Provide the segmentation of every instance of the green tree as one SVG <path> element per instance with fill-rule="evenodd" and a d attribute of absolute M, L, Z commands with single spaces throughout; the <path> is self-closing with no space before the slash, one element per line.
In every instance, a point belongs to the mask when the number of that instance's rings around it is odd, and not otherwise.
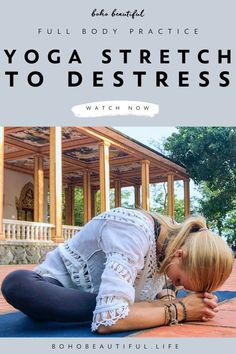
<path fill-rule="evenodd" d="M 225 235 L 227 238 L 228 243 L 233 247 L 236 252 L 236 213 L 235 209 L 228 213 L 228 214 L 225 219 L 224 229 L 225 231 Z"/>
<path fill-rule="evenodd" d="M 233 190 L 235 193 L 236 179 L 236 128 L 232 127 L 202 127 L 186 128 L 181 127 L 177 129 L 180 131 L 171 135 L 166 141 L 164 145 L 165 148 L 171 158 L 185 166 L 190 174 L 192 179 L 197 183 L 206 181 L 211 189 L 220 189 L 220 188 Z"/>
<path fill-rule="evenodd" d="M 75 216 L 75 225 L 80 226 L 82 226 L 84 222 L 83 220 L 84 216 L 83 205 L 83 188 L 79 187 L 75 187 L 75 211 L 74 209 Z M 131 199 L 132 192 L 131 188 L 122 188 L 121 193 L 122 202 L 122 206 L 129 207 L 134 207 L 134 203 L 132 201 L 132 197 Z M 96 194 L 95 201 L 95 203 L 96 215 L 100 213 L 100 191 L 98 190 Z M 111 208 L 115 208 L 115 198 L 114 189 L 110 189 L 110 198 Z M 63 207 L 63 220 L 65 220 L 65 207 Z M 64 204 L 64 193 L 63 195 L 63 206 Z"/>
<path fill-rule="evenodd" d="M 121 189 L 121 194 L 122 206 L 124 207 L 133 208 L 135 207 L 134 198 L 134 191 L 133 187 L 126 187 Z"/>
<path fill-rule="evenodd" d="M 79 187 L 76 187 L 74 191 L 74 204 L 75 208 L 74 213 L 75 221 L 75 225 L 80 226 L 82 226 L 84 222 L 83 219 L 84 219 L 83 202 L 83 188 Z"/>
<path fill-rule="evenodd" d="M 200 188 L 203 197 L 200 201 L 200 209 L 207 218 L 211 224 L 215 226 L 220 234 L 225 233 L 225 221 L 229 213 L 234 209 L 236 197 L 236 128 L 232 127 L 193 127 L 193 128 L 179 127 L 177 133 L 172 134 L 166 141 L 164 145 L 169 157 L 185 167 L 191 177 Z"/>
<path fill-rule="evenodd" d="M 151 185 L 151 200 L 152 202 L 151 207 L 151 211 L 160 213 L 161 214 L 166 215 L 168 214 L 167 205 L 167 192 L 166 183 L 161 183 L 163 184 L 155 184 Z M 174 205 L 174 213 L 175 217 L 174 217 L 177 222 L 182 222 L 184 219 L 184 200 L 182 199 L 178 199 L 176 195 L 175 194 Z"/>

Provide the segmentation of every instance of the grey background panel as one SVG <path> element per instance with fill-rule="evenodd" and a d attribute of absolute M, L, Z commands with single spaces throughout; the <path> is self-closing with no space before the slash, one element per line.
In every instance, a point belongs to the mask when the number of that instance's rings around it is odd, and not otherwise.
<path fill-rule="evenodd" d="M 94 0 L 84 2 L 72 0 L 68 2 L 55 0 L 38 2 L 27 0 L 19 1 L 1 1 L 4 10 L 1 17 L 0 28 L 1 39 L 0 44 L 0 85 L 1 97 L 0 114 L 1 124 L 10 125 L 137 125 L 143 126 L 152 125 L 232 125 L 235 121 L 235 45 L 235 1 L 200 0 L 196 2 L 187 0 L 169 1 L 146 1 L 134 0 L 122 2 L 103 0 L 98 2 Z M 94 118 L 75 118 L 71 110 L 74 105 L 103 100 L 136 100 L 158 104 L 161 112 L 153 118 L 129 116 Z M 144 17 L 131 18 L 123 17 L 110 17 L 111 13 L 115 8 L 119 11 L 144 10 Z M 31 87 L 27 82 L 27 76 L 33 71 L 40 71 L 44 77 L 44 83 L 39 87 Z M 68 71 L 79 71 L 84 78 L 79 87 L 68 87 L 67 82 Z M 165 71 L 168 75 L 168 87 L 155 87 L 155 71 Z M 29 48 L 39 51 L 39 61 L 34 64 L 25 63 L 24 54 Z M 222 65 L 217 63 L 219 49 L 225 51 L 230 48 L 232 57 L 231 64 L 227 64 L 225 59 Z M 178 87 L 178 71 L 189 71 L 189 87 Z M 148 49 L 151 53 L 151 64 L 139 64 L 139 49 Z M 47 54 L 52 49 L 60 49 L 60 64 L 48 63 Z M 230 85 L 226 87 L 219 87 L 219 74 L 223 71 L 230 71 Z M 93 87 L 92 77 L 94 71 L 103 71 L 103 87 Z M 124 85 L 120 87 L 113 87 L 113 74 L 117 71 L 123 71 Z M 199 87 L 199 75 L 200 71 L 209 71 L 209 87 Z M 209 49 L 209 54 L 203 57 L 209 59 L 209 64 L 200 64 L 196 56 L 201 49 Z M 102 64 L 102 50 L 109 48 L 112 52 L 112 60 L 110 64 Z M 79 52 L 82 63 L 67 64 L 74 48 Z M 160 49 L 169 49 L 169 64 L 160 64 Z M 137 87 L 137 80 L 132 71 L 146 71 L 142 87 Z M 4 71 L 18 71 L 14 87 L 9 87 L 9 78 Z M 177 49 L 190 49 L 186 64 L 182 64 Z M 8 64 L 4 49 L 16 49 L 12 64 Z M 118 49 L 131 49 L 128 59 L 128 63 L 124 64 Z M 91 13 L 95 8 L 99 11 L 103 8 L 109 15 L 92 17 Z M 189 36 L 182 32 L 187 28 L 190 32 Z M 47 34 L 47 29 L 53 30 L 53 34 Z M 158 30 L 162 29 L 163 34 L 158 34 Z M 138 34 L 141 28 L 144 34 Z M 86 28 L 86 34 L 81 33 Z"/>

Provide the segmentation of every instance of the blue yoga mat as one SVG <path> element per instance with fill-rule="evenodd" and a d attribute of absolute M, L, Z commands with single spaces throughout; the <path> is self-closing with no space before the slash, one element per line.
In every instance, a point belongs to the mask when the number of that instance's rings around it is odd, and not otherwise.
<path fill-rule="evenodd" d="M 100 335 L 91 331 L 91 323 L 78 323 L 44 322 L 37 321 L 33 320 L 21 312 L 17 311 L 17 312 L 6 314 L 0 316 L 0 337 L 76 337 L 80 338 L 89 337 L 101 337 Z M 102 334 L 102 337 L 125 337 L 134 332 L 133 330 L 128 332 L 118 332 L 111 335 Z"/>
<path fill-rule="evenodd" d="M 101 337 L 101 335 L 91 332 L 90 327 L 91 327 L 90 323 L 69 323 L 49 322 L 45 322 L 35 321 L 31 319 L 22 313 L 18 311 L 17 312 L 6 314 L 0 316 L 0 337 L 75 337 L 79 338 L 88 337 Z M 218 298 L 219 302 L 220 302 L 234 298 L 236 298 L 236 291 L 217 291 L 215 293 Z M 138 332 L 136 331 L 129 331 L 127 332 L 120 332 L 106 335 L 102 335 L 102 337 L 125 337 L 129 335 Z M 178 297 L 182 297 L 188 294 L 184 291 L 180 291 L 178 294 Z"/>
<path fill-rule="evenodd" d="M 212 292 L 217 296 L 218 300 L 219 303 L 236 297 L 236 291 L 214 291 L 216 292 Z M 177 295 L 177 297 L 183 297 L 187 295 L 188 293 L 188 292 L 184 290 L 180 290 Z"/>

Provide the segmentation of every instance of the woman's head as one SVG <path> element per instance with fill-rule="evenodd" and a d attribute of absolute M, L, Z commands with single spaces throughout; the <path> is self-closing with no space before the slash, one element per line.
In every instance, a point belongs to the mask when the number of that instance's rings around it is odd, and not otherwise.
<path fill-rule="evenodd" d="M 177 234 L 173 239 L 167 249 L 165 259 L 161 267 L 160 271 L 164 272 L 178 285 L 182 285 L 190 290 L 203 292 L 208 291 L 210 292 L 220 287 L 229 276 L 232 270 L 233 264 L 233 256 L 231 250 L 223 239 L 206 228 L 206 220 L 202 217 L 192 217 L 187 219 L 184 223 L 176 227 Z"/>

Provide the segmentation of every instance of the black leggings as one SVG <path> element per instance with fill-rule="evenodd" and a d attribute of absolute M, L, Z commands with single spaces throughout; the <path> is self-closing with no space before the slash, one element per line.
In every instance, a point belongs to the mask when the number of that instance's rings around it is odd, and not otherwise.
<path fill-rule="evenodd" d="M 27 315 L 37 320 L 67 322 L 78 322 L 91 321 L 96 304 L 96 294 L 87 293 L 87 292 L 75 289 L 63 287 L 59 281 L 48 277 L 44 277 L 32 271 L 24 270 L 18 270 L 9 274 L 4 280 L 2 286 L 2 293 L 7 302 Z"/>

